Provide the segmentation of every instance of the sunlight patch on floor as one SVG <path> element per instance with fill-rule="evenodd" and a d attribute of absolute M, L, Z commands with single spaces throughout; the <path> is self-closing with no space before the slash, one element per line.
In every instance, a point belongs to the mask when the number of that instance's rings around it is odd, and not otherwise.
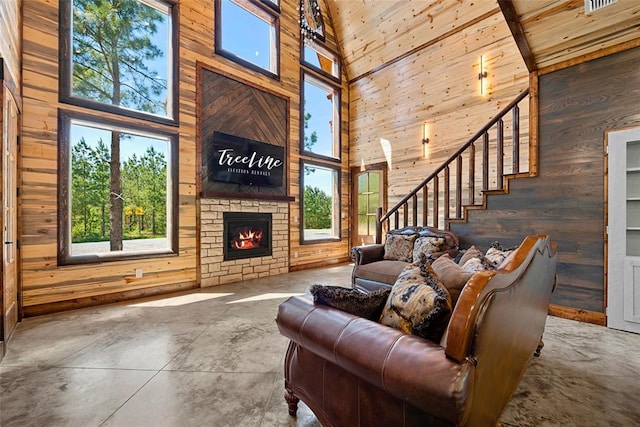
<path fill-rule="evenodd" d="M 195 293 L 173 297 L 129 305 L 132 307 L 163 307 L 178 306 L 224 297 L 234 295 L 234 293 Z"/>
<path fill-rule="evenodd" d="M 251 302 L 267 300 L 273 299 L 286 298 L 293 296 L 302 296 L 306 293 L 266 293 L 264 294 L 258 295 L 234 301 L 229 302 L 226 304 L 232 304 L 246 302 Z"/>

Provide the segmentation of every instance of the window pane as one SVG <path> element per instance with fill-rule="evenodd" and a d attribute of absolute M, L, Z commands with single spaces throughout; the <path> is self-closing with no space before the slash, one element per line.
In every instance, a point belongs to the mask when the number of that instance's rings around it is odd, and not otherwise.
<path fill-rule="evenodd" d="M 368 174 L 369 176 L 369 180 L 370 184 L 369 189 L 372 192 L 379 192 L 379 173 L 377 172 L 372 172 Z"/>
<path fill-rule="evenodd" d="M 170 234 L 170 192 L 168 162 L 170 144 L 168 138 L 136 134 L 72 121 L 70 131 L 71 158 L 70 171 L 70 245 L 69 252 L 71 256 L 84 255 L 102 255 L 126 252 L 165 252 L 171 249 Z"/>
<path fill-rule="evenodd" d="M 303 166 L 304 174 L 303 179 L 304 193 L 302 198 L 304 225 L 303 238 L 305 241 L 310 240 L 335 239 L 339 238 L 339 198 L 338 173 L 337 169 L 315 165 L 306 164 Z"/>
<path fill-rule="evenodd" d="M 303 147 L 305 151 L 328 157 L 339 158 L 338 118 L 337 109 L 339 102 L 336 90 L 329 86 L 307 76 L 305 76 L 303 91 L 304 106 Z"/>
<path fill-rule="evenodd" d="M 326 50 L 315 44 L 304 45 L 303 58 L 306 63 L 339 79 L 339 73 L 337 57 L 336 55 Z"/>
<path fill-rule="evenodd" d="M 171 80 L 172 59 L 170 50 L 171 30 L 170 8 L 157 2 L 132 0 L 107 1 L 83 0 L 73 0 L 72 53 L 72 96 L 166 117 L 172 117 Z"/>
<path fill-rule="evenodd" d="M 368 228 L 368 217 L 365 215 L 358 215 L 358 234 L 361 235 L 369 235 Z"/>
<path fill-rule="evenodd" d="M 266 14 L 248 10 L 231 0 L 221 0 L 221 32 L 220 36 L 221 44 L 221 49 L 272 73 L 277 74 L 277 63 L 275 19 Z"/>

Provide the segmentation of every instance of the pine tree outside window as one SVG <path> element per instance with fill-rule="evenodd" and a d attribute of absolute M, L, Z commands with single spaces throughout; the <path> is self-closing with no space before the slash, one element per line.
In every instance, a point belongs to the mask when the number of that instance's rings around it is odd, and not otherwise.
<path fill-rule="evenodd" d="M 61 0 L 60 22 L 61 32 L 61 100 L 65 102 L 101 110 L 173 124 L 177 121 L 176 91 L 174 55 L 177 51 L 174 35 L 173 8 L 159 0 Z"/>
<path fill-rule="evenodd" d="M 60 264 L 69 264 L 171 254 L 177 254 L 177 136 L 175 129 L 178 114 L 177 95 L 177 8 L 174 3 L 161 0 L 60 0 L 60 102 L 75 105 L 74 112 L 61 110 L 59 116 L 58 184 L 60 189 L 58 220 L 58 260 Z M 102 112 L 116 113 L 121 119 L 108 118 Z"/>
<path fill-rule="evenodd" d="M 73 114 L 62 114 L 61 119 L 61 134 L 59 152 L 60 164 L 69 166 L 67 170 L 60 170 L 61 195 L 59 200 L 61 218 L 60 237 L 62 244 L 61 263 L 66 264 L 114 259 L 125 257 L 175 253 L 175 232 L 177 214 L 174 201 L 177 197 L 173 159 L 177 153 L 176 136 L 159 133 L 148 133 L 139 129 L 130 129 L 107 122 L 101 123 L 86 121 L 85 117 L 77 117 Z M 114 198 L 121 206 L 118 222 L 112 219 Z M 117 177 L 112 175 L 113 163 L 119 163 L 120 171 Z M 116 134 L 118 142 L 116 153 L 112 149 L 112 141 Z M 114 180 L 117 180 L 118 194 L 113 194 Z M 114 235 L 120 236 L 114 248 Z"/>

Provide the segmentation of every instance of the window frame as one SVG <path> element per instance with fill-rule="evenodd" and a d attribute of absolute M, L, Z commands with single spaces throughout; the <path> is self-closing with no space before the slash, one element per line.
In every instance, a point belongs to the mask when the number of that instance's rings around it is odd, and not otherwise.
<path fill-rule="evenodd" d="M 341 84 L 342 80 L 341 76 L 342 76 L 341 66 L 339 56 L 336 52 L 315 40 L 314 42 L 305 43 L 301 43 L 301 49 L 300 53 L 301 63 L 307 68 L 316 72 L 324 77 L 332 80 L 336 83 Z M 309 62 L 305 58 L 305 49 L 307 47 L 313 50 L 317 53 L 327 57 L 332 55 L 336 69 L 336 75 L 331 74 Z"/>
<path fill-rule="evenodd" d="M 342 134 L 341 130 L 342 126 L 342 119 L 341 115 L 342 105 L 342 87 L 322 77 L 316 73 L 302 69 L 301 74 L 300 97 L 300 120 L 301 124 L 300 129 L 300 154 L 317 159 L 339 163 L 342 161 Z M 325 86 L 328 90 L 330 88 L 334 93 L 336 98 L 333 102 L 334 108 L 334 139 L 333 144 L 337 155 L 336 157 L 318 153 L 311 151 L 305 149 L 304 143 L 305 131 L 303 123 L 306 112 L 305 107 L 305 86 L 307 75 L 313 80 L 312 84 Z"/>
<path fill-rule="evenodd" d="M 300 193 L 299 197 L 300 203 L 299 207 L 301 219 L 300 224 L 300 245 L 307 245 L 321 243 L 341 241 L 342 236 L 341 215 L 341 200 L 342 196 L 341 177 L 341 166 L 309 159 L 300 159 L 299 165 L 300 169 Z M 315 239 L 309 239 L 305 238 L 305 214 L 304 205 L 305 177 L 304 166 L 314 166 L 325 169 L 329 169 L 334 172 L 336 179 L 335 185 L 336 193 L 333 208 L 335 208 L 332 221 L 335 221 L 335 235 L 329 238 Z"/>
<path fill-rule="evenodd" d="M 258 18 L 263 20 L 270 19 L 275 33 L 274 47 L 275 52 L 275 72 L 264 68 L 245 59 L 230 51 L 223 48 L 222 45 L 223 40 L 222 33 L 222 0 L 215 0 L 214 10 L 215 18 L 214 43 L 214 53 L 246 68 L 257 72 L 267 76 L 275 80 L 280 81 L 280 17 L 280 7 L 276 5 L 268 0 L 229 0 Z M 270 51 L 270 55 L 274 54 Z"/>
<path fill-rule="evenodd" d="M 146 258 L 156 258 L 178 255 L 179 199 L 178 185 L 179 163 L 178 133 L 161 130 L 110 118 L 60 109 L 58 113 L 58 184 L 59 192 L 57 204 L 58 208 L 58 265 L 73 265 Z M 169 144 L 169 158 L 167 162 L 168 187 L 167 192 L 168 203 L 167 214 L 172 216 L 167 221 L 167 238 L 170 239 L 169 248 L 155 251 L 121 252 L 108 252 L 96 254 L 71 255 L 71 170 L 71 123 L 75 120 L 127 132 L 144 134 L 166 138 Z"/>
<path fill-rule="evenodd" d="M 159 115 L 111 104 L 104 103 L 72 95 L 73 72 L 72 68 L 73 24 L 73 0 L 60 0 L 59 13 L 59 102 L 105 112 L 118 114 L 123 116 L 147 120 L 157 123 L 178 126 L 179 122 L 179 36 L 179 4 L 171 0 L 151 0 L 154 2 L 166 6 L 169 10 L 171 36 L 170 36 L 168 65 L 170 69 L 167 70 L 167 95 L 171 97 L 170 117 Z M 148 0 L 140 1 L 146 4 Z"/>

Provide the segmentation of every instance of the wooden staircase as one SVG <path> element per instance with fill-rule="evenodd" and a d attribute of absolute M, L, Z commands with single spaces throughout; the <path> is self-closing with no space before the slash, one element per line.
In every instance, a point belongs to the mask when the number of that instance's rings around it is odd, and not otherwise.
<path fill-rule="evenodd" d="M 530 176 L 529 164 L 531 159 L 528 150 L 525 157 L 521 155 L 521 147 L 529 148 L 528 138 L 521 138 L 521 114 L 519 105 L 523 100 L 528 99 L 529 88 L 522 92 L 423 181 L 386 213 L 379 207 L 377 213 L 376 242 L 381 244 L 383 229 L 395 229 L 408 226 L 422 226 L 427 225 L 448 230 L 451 222 L 466 222 L 468 210 L 486 208 L 486 195 L 494 193 L 507 193 L 509 179 L 515 177 Z"/>

